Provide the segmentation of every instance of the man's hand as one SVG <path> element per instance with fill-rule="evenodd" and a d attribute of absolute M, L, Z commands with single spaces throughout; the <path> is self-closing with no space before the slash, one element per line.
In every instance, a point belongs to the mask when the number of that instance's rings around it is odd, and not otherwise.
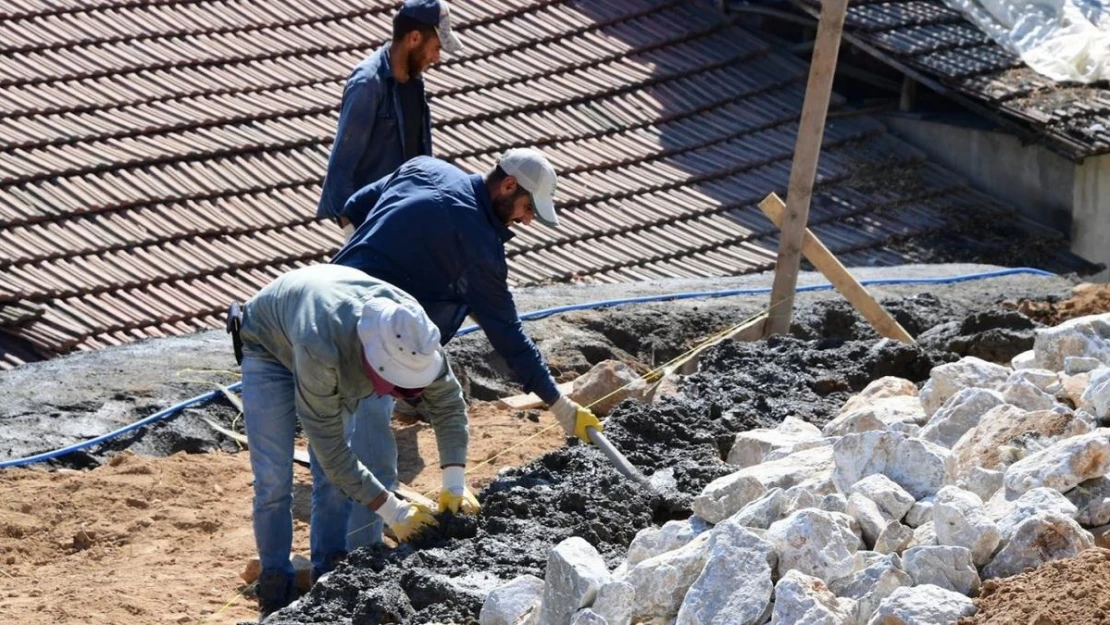
<path fill-rule="evenodd" d="M 438 524 L 430 509 L 422 505 L 403 501 L 391 493 L 388 493 L 385 502 L 374 510 L 391 529 L 399 541 L 404 542 L 410 539 L 427 526 L 434 526 Z"/>
<path fill-rule="evenodd" d="M 477 514 L 480 509 L 480 505 L 476 497 L 465 484 L 465 467 L 457 465 L 443 466 L 442 481 L 442 488 L 439 495 L 439 504 L 438 509 L 440 513 L 447 511 L 457 514 Z"/>
<path fill-rule="evenodd" d="M 601 433 L 603 427 L 595 415 L 588 409 L 581 406 L 563 395 L 549 408 L 568 435 L 573 435 L 587 443 L 591 442 L 588 437 L 587 428 L 593 428 Z"/>

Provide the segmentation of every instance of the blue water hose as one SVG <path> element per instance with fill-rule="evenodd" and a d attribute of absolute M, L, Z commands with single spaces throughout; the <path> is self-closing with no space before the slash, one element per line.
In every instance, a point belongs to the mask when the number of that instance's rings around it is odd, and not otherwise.
<path fill-rule="evenodd" d="M 605 300 L 547 308 L 519 315 L 522 321 L 536 320 L 567 312 L 592 309 L 602 309 L 621 305 L 701 298 L 717 298 L 733 296 L 769 294 L 772 290 L 768 286 L 758 288 L 734 289 L 711 291 L 696 291 Z M 143 419 L 98 437 L 58 449 L 18 459 L 0 461 L 0 468 L 16 467 L 49 460 L 101 444 L 150 424 L 172 417 L 184 409 L 216 398 L 223 391 L 217 390 L 192 398 L 151 415 Z M 861 285 L 869 286 L 949 284 L 1014 275 L 1033 275 L 1047 277 L 1057 277 L 1053 273 L 1033 268 L 1009 268 L 1005 269 L 939 278 L 896 278 L 860 280 Z M 830 290 L 834 288 L 830 282 L 812 285 L 797 287 L 796 292 L 812 292 Z M 478 331 L 480 326 L 470 325 L 459 330 L 456 337 Z M 232 392 L 240 389 L 241 381 L 228 387 Z"/>

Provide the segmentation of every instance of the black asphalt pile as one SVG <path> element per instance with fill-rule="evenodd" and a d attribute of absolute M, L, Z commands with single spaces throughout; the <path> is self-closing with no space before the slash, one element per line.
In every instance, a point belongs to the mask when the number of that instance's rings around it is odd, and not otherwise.
<path fill-rule="evenodd" d="M 569 536 L 580 536 L 596 546 L 611 566 L 617 566 L 638 529 L 689 515 L 689 502 L 711 481 L 733 470 L 722 461 L 736 433 L 757 427 L 772 426 L 790 414 L 821 425 L 832 418 L 845 400 L 875 378 L 890 374 L 923 383 L 932 367 L 959 358 L 957 354 L 926 346 L 830 335 L 816 319 L 840 316 L 833 303 L 800 316 L 802 326 L 814 332 L 814 338 L 780 337 L 757 343 L 726 342 L 706 352 L 698 373 L 685 379 L 683 396 L 668 398 L 648 407 L 626 402 L 617 408 L 605 425 L 610 438 L 646 475 L 666 474 L 655 482 L 670 485 L 657 493 L 621 477 L 595 448 L 573 443 L 519 468 L 505 472 L 480 494 L 484 510 L 476 519 L 445 519 L 440 528 L 397 550 L 376 549 L 357 552 L 299 603 L 274 617 L 276 623 L 376 622 L 381 623 L 476 622 L 485 592 L 521 574 L 543 575 L 548 549 Z M 904 300 L 899 314 L 918 327 L 928 327 L 946 312 L 936 299 L 925 298 L 918 304 Z"/>

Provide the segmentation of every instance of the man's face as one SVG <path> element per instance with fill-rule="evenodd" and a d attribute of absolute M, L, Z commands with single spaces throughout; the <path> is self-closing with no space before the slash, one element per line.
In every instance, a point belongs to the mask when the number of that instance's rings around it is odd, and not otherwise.
<path fill-rule="evenodd" d="M 434 34 L 425 36 L 418 31 L 414 31 L 408 34 L 409 49 L 407 55 L 407 63 L 410 76 L 420 76 L 431 66 L 439 62 L 440 58 L 441 45 L 439 37 Z"/>
<path fill-rule="evenodd" d="M 531 194 L 518 185 L 513 177 L 506 177 L 499 186 L 499 194 L 493 198 L 493 207 L 495 212 L 506 226 L 511 227 L 518 223 L 528 226 L 535 217 L 535 212 Z"/>

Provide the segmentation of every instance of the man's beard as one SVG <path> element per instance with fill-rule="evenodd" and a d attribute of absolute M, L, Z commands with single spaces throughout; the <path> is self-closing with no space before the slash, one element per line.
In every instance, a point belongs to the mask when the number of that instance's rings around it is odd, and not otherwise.
<path fill-rule="evenodd" d="M 514 208 L 514 203 L 519 194 L 515 194 L 512 196 L 503 196 L 493 199 L 492 203 L 494 212 L 504 225 L 509 225 Z"/>
<path fill-rule="evenodd" d="M 420 45 L 409 51 L 406 57 L 406 62 L 409 78 L 419 78 L 422 73 L 422 66 L 424 58 L 423 52 L 424 46 L 423 41 Z"/>

